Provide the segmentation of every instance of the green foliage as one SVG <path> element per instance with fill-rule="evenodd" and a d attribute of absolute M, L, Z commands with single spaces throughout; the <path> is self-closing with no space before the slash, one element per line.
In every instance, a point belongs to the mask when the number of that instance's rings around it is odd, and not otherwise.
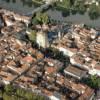
<path fill-rule="evenodd" d="M 92 20 L 99 18 L 100 14 L 100 7 L 95 5 L 96 4 L 92 4 L 89 9 L 89 15 Z"/>
<path fill-rule="evenodd" d="M 42 14 L 41 13 L 37 13 L 36 16 L 37 21 L 40 23 L 42 22 Z"/>
<path fill-rule="evenodd" d="M 67 10 L 62 12 L 62 16 L 65 17 L 69 16 L 70 14 L 70 10 L 68 8 Z"/>
<path fill-rule="evenodd" d="M 49 23 L 49 18 L 47 14 L 45 13 L 37 13 L 35 17 L 33 17 L 32 22 L 33 26 L 35 24 L 45 24 Z"/>
<path fill-rule="evenodd" d="M 94 3 L 89 6 L 85 5 L 85 0 L 62 0 L 62 2 L 58 1 L 56 4 L 56 7 L 54 7 L 58 10 L 62 11 L 63 18 L 64 17 L 66 17 L 70 15 L 69 13 L 70 11 L 73 15 L 77 13 L 82 14 L 86 13 L 84 12 L 88 12 L 90 19 L 91 18 L 93 20 L 99 18 L 100 16 L 100 2 L 98 6 Z M 88 11 L 88 7 L 89 9 L 89 13 Z"/>
<path fill-rule="evenodd" d="M 23 97 L 25 95 L 25 91 L 23 89 L 19 88 L 16 90 L 16 94 L 19 96 Z"/>
<path fill-rule="evenodd" d="M 9 95 L 6 93 L 4 93 L 3 98 L 3 100 L 25 100 L 17 97 L 18 96 L 13 95 Z"/>
<path fill-rule="evenodd" d="M 6 85 L 5 88 L 5 90 L 2 97 L 3 97 L 3 100 L 44 100 L 46 99 L 42 96 L 36 94 L 29 91 L 27 91 L 21 88 L 16 88 L 11 85 Z M 3 94 L 1 93 L 0 93 L 1 96 Z"/>
<path fill-rule="evenodd" d="M 75 1 L 76 0 L 70 0 L 71 5 L 74 5 Z"/>
<path fill-rule="evenodd" d="M 7 95 L 7 93 L 4 93 L 3 98 L 5 100 L 11 100 L 11 96 Z"/>
<path fill-rule="evenodd" d="M 99 89 L 100 87 L 100 78 L 95 75 L 92 76 L 90 76 L 86 81 L 85 79 L 86 84 L 95 89 Z"/>
<path fill-rule="evenodd" d="M 42 22 L 43 24 L 47 24 L 49 22 L 49 18 L 45 12 L 43 15 L 41 15 Z"/>
<path fill-rule="evenodd" d="M 74 9 L 76 9 L 76 11 L 80 14 L 84 14 L 86 12 L 86 8 L 84 4 L 84 1 L 80 1 L 76 0 L 74 5 Z"/>
<path fill-rule="evenodd" d="M 35 25 L 39 24 L 39 21 L 35 18 L 32 19 L 32 24 Z"/>
<path fill-rule="evenodd" d="M 64 7 L 65 9 L 69 9 L 71 5 L 71 4 L 70 0 L 64 0 L 61 2 L 58 1 L 57 4 L 58 7 Z"/>
<path fill-rule="evenodd" d="M 33 100 L 34 95 L 31 93 L 26 93 L 25 96 L 28 100 Z"/>
<path fill-rule="evenodd" d="M 71 10 L 71 12 L 73 15 L 77 14 L 77 9 L 73 6 Z"/>
<path fill-rule="evenodd" d="M 5 86 L 5 92 L 8 93 L 12 93 L 14 91 L 14 87 L 13 89 L 12 85 L 9 84 Z"/>
<path fill-rule="evenodd" d="M 39 6 L 41 6 L 43 4 L 43 0 L 32 0 L 32 1 L 36 7 Z"/>
<path fill-rule="evenodd" d="M 32 30 L 30 33 L 29 35 L 28 33 L 28 37 L 30 41 L 34 42 L 36 39 L 36 31 Z"/>

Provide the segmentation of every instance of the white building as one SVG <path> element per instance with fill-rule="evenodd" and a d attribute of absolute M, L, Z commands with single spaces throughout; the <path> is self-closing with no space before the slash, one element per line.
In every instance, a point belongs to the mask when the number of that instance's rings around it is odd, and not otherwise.
<path fill-rule="evenodd" d="M 40 31 L 40 33 L 39 31 L 36 35 L 36 41 L 38 45 L 44 48 L 48 47 L 49 45 L 47 33 L 45 32 Z"/>

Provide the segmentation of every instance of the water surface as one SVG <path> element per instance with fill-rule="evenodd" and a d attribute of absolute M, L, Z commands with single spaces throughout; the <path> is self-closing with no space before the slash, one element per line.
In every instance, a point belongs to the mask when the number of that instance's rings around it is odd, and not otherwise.
<path fill-rule="evenodd" d="M 64 22 L 68 21 L 67 22 L 77 23 L 81 24 L 79 23 L 83 23 L 91 26 L 98 27 L 100 28 L 100 18 L 99 18 L 96 20 L 91 20 L 86 12 L 84 15 L 75 14 L 77 15 L 71 15 L 67 17 L 63 17 L 62 14 L 62 12 L 55 10 L 48 10 L 48 12 L 47 12 L 50 16 L 51 18 L 58 21 Z M 34 5 L 34 3 L 32 3 L 32 0 L 0 0 L 0 7 L 10 10 L 11 10 L 18 13 L 22 14 L 26 14 L 32 11 L 36 8 Z"/>

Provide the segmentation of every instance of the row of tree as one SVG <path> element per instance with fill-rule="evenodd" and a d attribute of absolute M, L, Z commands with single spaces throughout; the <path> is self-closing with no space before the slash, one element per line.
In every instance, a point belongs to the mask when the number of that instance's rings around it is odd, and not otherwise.
<path fill-rule="evenodd" d="M 86 4 L 85 6 L 85 0 L 63 0 L 61 4 L 61 2 L 57 2 L 56 7 L 58 9 L 62 10 L 62 13 L 63 17 L 66 17 L 70 15 L 71 14 L 77 14 L 75 13 L 84 14 L 86 12 L 88 12 L 88 14 L 91 20 L 92 19 L 93 20 L 99 18 L 100 16 L 100 4 L 98 5 L 94 4 L 96 3 L 87 6 Z"/>
<path fill-rule="evenodd" d="M 36 94 L 29 91 L 23 90 L 25 89 L 19 88 L 17 86 L 17 88 L 12 85 L 8 84 L 10 85 L 3 86 L 5 85 L 0 85 L 0 93 L 1 97 L 0 100 L 44 100 L 46 99 L 42 96 Z"/>

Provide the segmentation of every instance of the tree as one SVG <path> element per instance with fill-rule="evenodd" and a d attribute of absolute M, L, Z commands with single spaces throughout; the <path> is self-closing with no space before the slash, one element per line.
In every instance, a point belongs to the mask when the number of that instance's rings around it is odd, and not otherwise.
<path fill-rule="evenodd" d="M 5 100 L 11 100 L 11 96 L 10 96 L 6 93 L 4 93 L 3 98 Z"/>
<path fill-rule="evenodd" d="M 13 3 L 16 3 L 16 0 L 12 0 Z"/>
<path fill-rule="evenodd" d="M 71 6 L 71 4 L 70 0 L 63 0 L 63 1 L 58 3 L 59 5 L 60 6 L 66 9 L 67 8 L 68 10 Z"/>
<path fill-rule="evenodd" d="M 84 14 L 86 12 L 86 8 L 84 4 L 84 1 L 82 1 L 76 0 L 73 8 L 75 8 L 76 11 L 80 14 Z"/>
<path fill-rule="evenodd" d="M 4 92 L 3 97 L 0 97 L 0 100 L 45 100 L 45 98 L 41 96 L 34 93 L 34 94 L 31 92 L 25 90 L 21 88 L 16 88 L 9 84 L 10 85 L 6 85 L 4 89 Z"/>
<path fill-rule="evenodd" d="M 41 18 L 42 14 L 40 12 L 36 14 L 36 19 L 40 24 L 42 21 L 42 16 Z"/>
<path fill-rule="evenodd" d="M 24 97 L 25 93 L 26 93 L 23 89 L 19 88 L 16 90 L 16 94 L 20 97 Z"/>
<path fill-rule="evenodd" d="M 77 8 L 76 10 L 75 6 L 72 6 L 71 12 L 73 16 L 74 15 L 77 14 Z"/>
<path fill-rule="evenodd" d="M 70 4 L 73 5 L 74 5 L 75 1 L 76 0 L 70 0 Z"/>
<path fill-rule="evenodd" d="M 62 11 L 62 16 L 65 17 L 69 16 L 70 14 L 70 10 L 68 9 L 64 10 L 66 11 Z"/>
<path fill-rule="evenodd" d="M 95 89 L 99 89 L 100 87 L 100 78 L 95 75 L 91 75 L 88 79 L 85 80 L 86 84 Z"/>
<path fill-rule="evenodd" d="M 33 16 L 32 21 L 32 25 L 36 25 L 39 24 L 39 21 L 35 18 Z"/>
<path fill-rule="evenodd" d="M 30 41 L 35 42 L 36 38 L 36 31 L 32 30 L 30 33 L 29 35 L 28 33 L 28 37 Z"/>
<path fill-rule="evenodd" d="M 45 13 L 37 13 L 36 18 L 39 22 L 39 23 L 43 24 L 47 24 L 49 22 L 49 18 L 47 14 Z"/>
<path fill-rule="evenodd" d="M 100 7 L 95 5 L 96 4 L 92 4 L 89 9 L 89 15 L 92 20 L 99 18 L 100 14 Z"/>
<path fill-rule="evenodd" d="M 5 86 L 5 92 L 8 93 L 12 93 L 14 90 L 13 86 L 9 84 Z"/>
<path fill-rule="evenodd" d="M 43 24 L 47 24 L 49 22 L 49 18 L 47 14 L 45 13 L 41 16 L 42 18 L 42 22 Z"/>
<path fill-rule="evenodd" d="M 37 13 L 35 17 L 33 17 L 32 22 L 33 26 L 35 24 L 45 24 L 49 23 L 49 16 L 45 13 L 39 13 L 41 12 Z"/>
<path fill-rule="evenodd" d="M 25 96 L 27 99 L 28 100 L 35 100 L 33 98 L 33 94 L 28 92 L 25 94 Z"/>

